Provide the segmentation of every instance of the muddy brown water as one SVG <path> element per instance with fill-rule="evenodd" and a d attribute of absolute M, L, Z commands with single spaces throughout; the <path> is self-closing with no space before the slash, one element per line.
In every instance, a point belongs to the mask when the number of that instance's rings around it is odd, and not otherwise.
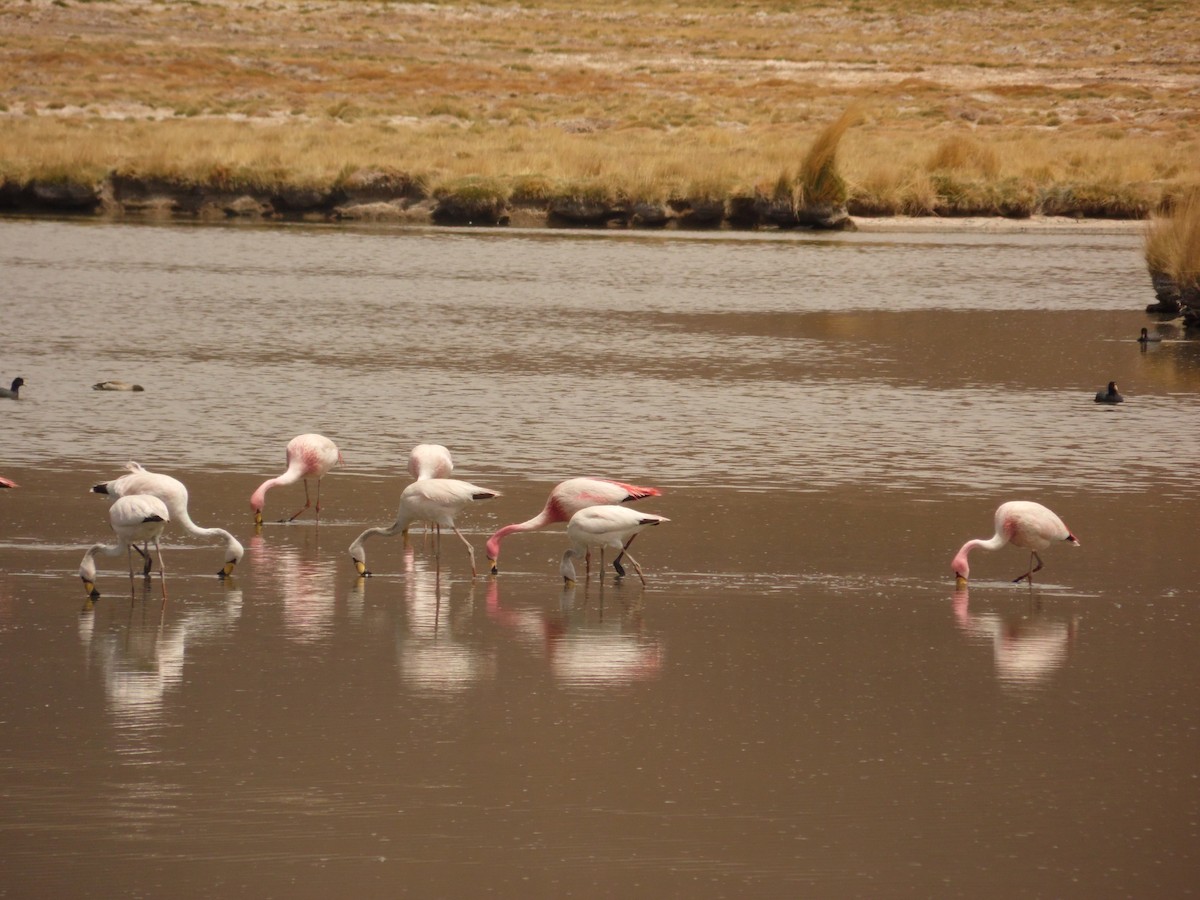
<path fill-rule="evenodd" d="M 0 401 L 0 472 L 22 486 L 0 493 L 0 834 L 5 862 L 0 896 L 773 896 L 1179 896 L 1195 890 L 1200 852 L 1200 758 L 1196 564 L 1199 344 L 1137 311 L 1151 298 L 1137 236 L 1119 234 L 675 236 L 145 226 L 0 222 L 5 321 L 0 379 L 26 378 L 21 401 Z M 459 519 L 480 558 L 491 530 L 533 516 L 556 480 L 595 473 L 664 489 L 646 508 L 671 518 L 634 545 L 649 585 L 607 575 L 565 590 L 557 574 L 562 529 L 507 539 L 498 577 L 472 577 L 456 538 L 373 539 L 370 579 L 356 579 L 345 548 L 363 528 L 393 518 L 409 447 L 424 440 L 448 445 L 459 476 L 503 492 Z M 100 558 L 100 600 L 88 611 L 76 572 L 85 547 L 108 536 L 105 500 L 87 491 L 132 459 L 186 481 L 196 522 L 229 528 L 247 549 L 231 581 L 216 579 L 222 550 L 167 529 L 167 602 L 115 559 Z M 1034 588 L 1009 584 L 1028 560 L 1015 549 L 973 553 L 970 591 L 955 591 L 948 562 L 967 537 L 989 537 L 994 506 L 1009 498 L 1038 499 L 1061 513 L 1083 544 L 1051 548 Z M 321 519 L 254 528 L 247 498 L 259 482 L 282 471 L 286 440 L 313 429 L 338 441 L 346 463 L 323 482 Z M 268 493 L 268 520 L 303 504 L 299 485 Z M 104 378 L 142 383 L 144 394 L 92 392 Z M 1113 409 L 1091 400 L 1112 379 L 1129 399 Z M 1143 323 L 1169 338 L 1143 351 L 1134 340 Z"/>

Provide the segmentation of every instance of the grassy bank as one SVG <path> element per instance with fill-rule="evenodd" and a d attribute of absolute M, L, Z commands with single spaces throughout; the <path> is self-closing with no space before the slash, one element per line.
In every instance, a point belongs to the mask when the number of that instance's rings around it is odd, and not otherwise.
<path fill-rule="evenodd" d="M 1136 10 L 1118 2 L 967 4 L 845 0 L 795 7 L 769 2 L 532 3 L 522 6 L 457 3 L 412 5 L 384 2 L 87 2 L 30 0 L 0 8 L 0 176 L 11 194 L 32 183 L 92 184 L 114 175 L 217 190 L 332 189 L 382 175 L 412 196 L 485 195 L 503 204 L 579 198 L 607 204 L 774 195 L 801 182 L 803 161 L 822 130 L 853 106 L 859 114 L 836 148 L 839 189 L 854 214 L 1144 216 L 1200 181 L 1200 26 L 1190 3 L 1163 2 Z"/>

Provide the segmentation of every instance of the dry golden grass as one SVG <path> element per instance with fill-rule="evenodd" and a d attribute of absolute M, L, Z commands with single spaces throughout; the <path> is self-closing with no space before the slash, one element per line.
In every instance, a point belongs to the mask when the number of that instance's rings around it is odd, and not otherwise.
<path fill-rule="evenodd" d="M 28 0 L 0 6 L 0 180 L 92 181 L 120 172 L 197 184 L 257 187 L 334 185 L 360 172 L 400 171 L 435 194 L 481 184 L 517 200 L 567 195 L 650 200 L 774 193 L 781 177 L 793 179 L 823 130 L 860 103 L 862 122 L 838 133 L 836 169 L 853 210 L 886 213 L 1055 212 L 1143 215 L 1200 181 L 1200 29 L 1191 2 L 1164 0 L 1137 9 L 1117 0 L 952 4 L 931 0 L 837 0 L 801 8 L 766 0 L 642 0 L 615 5 L 587 0 L 537 0 L 521 6 L 478 3 L 406 4 L 360 0 L 199 0 L 195 2 Z"/>
<path fill-rule="evenodd" d="M 1176 200 L 1169 212 L 1150 220 L 1145 233 L 1145 255 L 1150 272 L 1166 274 L 1180 288 L 1200 289 L 1200 190 L 1191 190 Z"/>

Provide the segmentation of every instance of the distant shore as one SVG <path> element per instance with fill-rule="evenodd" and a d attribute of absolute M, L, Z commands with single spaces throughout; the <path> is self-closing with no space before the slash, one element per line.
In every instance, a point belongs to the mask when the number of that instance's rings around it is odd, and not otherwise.
<path fill-rule="evenodd" d="M 726 200 L 683 201 L 667 204 L 609 204 L 566 199 L 541 203 L 477 203 L 458 197 L 431 198 L 343 192 L 334 194 L 297 188 L 268 192 L 227 191 L 107 181 L 99 185 L 61 184 L 24 186 L 20 191 L 0 189 L 0 217 L 74 217 L 115 221 L 309 223 L 460 227 L 569 228 L 652 231 L 789 231 L 856 230 L 869 233 L 963 231 L 995 233 L 1084 233 L 1140 234 L 1146 230 L 1146 220 L 1045 215 L 1014 217 L 977 215 L 860 215 L 851 206 L 849 216 L 830 229 L 816 226 L 773 204 L 769 211 L 749 197 Z"/>

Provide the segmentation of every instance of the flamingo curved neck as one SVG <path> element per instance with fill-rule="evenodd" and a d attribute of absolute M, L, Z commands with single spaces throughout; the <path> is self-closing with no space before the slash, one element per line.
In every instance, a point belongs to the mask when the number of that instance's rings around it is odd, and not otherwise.
<path fill-rule="evenodd" d="M 507 525 L 499 529 L 491 535 L 487 542 L 487 550 L 489 558 L 496 559 L 499 554 L 499 546 L 502 539 L 511 534 L 515 533 L 541 530 L 556 521 L 547 510 L 543 509 L 538 515 L 524 522 Z"/>

